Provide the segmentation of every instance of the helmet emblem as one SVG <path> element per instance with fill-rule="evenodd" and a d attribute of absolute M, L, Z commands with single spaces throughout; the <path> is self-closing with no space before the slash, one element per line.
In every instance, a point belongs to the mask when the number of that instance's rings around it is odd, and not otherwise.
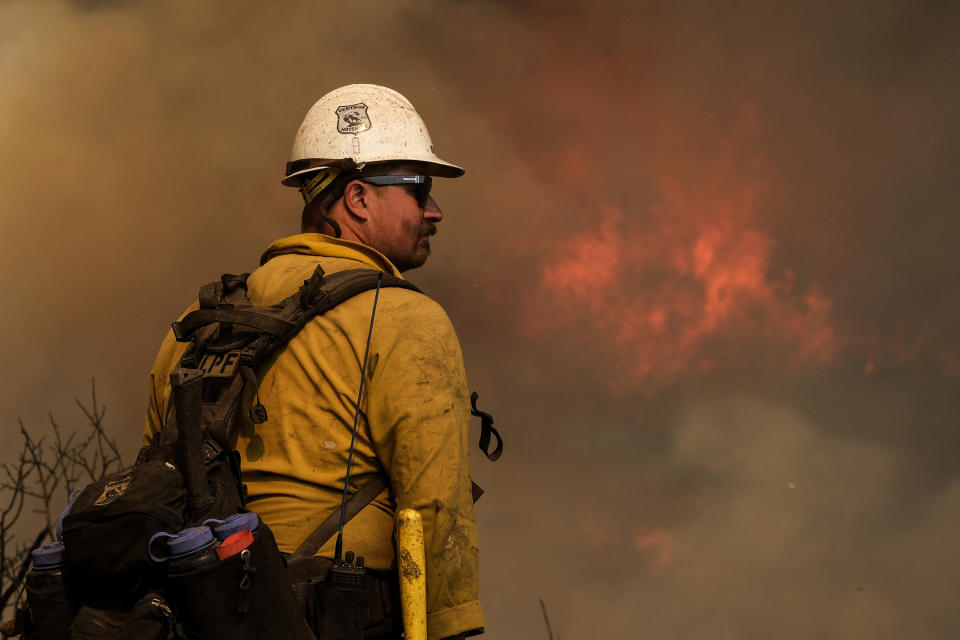
<path fill-rule="evenodd" d="M 343 106 L 339 106 L 336 111 L 338 118 L 338 123 L 337 128 L 339 133 L 346 134 L 352 134 L 362 132 L 371 128 L 371 123 L 367 111 L 368 107 L 363 102 L 351 105 Z"/>

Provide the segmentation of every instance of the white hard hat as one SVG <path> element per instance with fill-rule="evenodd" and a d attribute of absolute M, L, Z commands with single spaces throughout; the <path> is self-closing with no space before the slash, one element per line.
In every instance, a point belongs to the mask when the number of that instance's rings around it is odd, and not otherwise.
<path fill-rule="evenodd" d="M 410 102 L 400 93 L 383 86 L 368 84 L 353 84 L 336 89 L 321 97 L 308 112 L 296 134 L 291 155 L 282 184 L 298 188 L 305 175 L 324 167 L 361 168 L 366 164 L 390 161 L 410 161 L 427 163 L 430 175 L 455 178 L 463 175 L 465 170 L 438 157 L 426 126 Z"/>

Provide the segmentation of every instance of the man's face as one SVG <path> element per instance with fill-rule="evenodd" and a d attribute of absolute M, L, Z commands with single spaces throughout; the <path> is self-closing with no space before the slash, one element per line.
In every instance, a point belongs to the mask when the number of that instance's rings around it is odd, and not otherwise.
<path fill-rule="evenodd" d="M 430 254 L 430 237 L 436 233 L 436 226 L 443 216 L 442 211 L 431 196 L 424 208 L 419 207 L 415 194 L 415 185 L 389 185 L 372 188 L 370 203 L 373 208 L 370 218 L 369 238 L 371 245 L 385 255 L 401 272 L 421 266 L 425 263 Z M 420 175 L 424 170 L 413 165 L 389 171 L 389 175 Z"/>

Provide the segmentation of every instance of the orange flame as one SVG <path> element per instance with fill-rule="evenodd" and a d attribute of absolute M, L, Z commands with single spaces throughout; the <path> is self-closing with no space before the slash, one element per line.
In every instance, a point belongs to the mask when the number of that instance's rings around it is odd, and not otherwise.
<path fill-rule="evenodd" d="M 611 528 L 594 514 L 586 513 L 579 516 L 579 533 L 592 552 L 619 553 L 631 547 L 640 553 L 641 562 L 647 565 L 649 574 L 655 576 L 662 576 L 673 564 L 674 552 L 677 545 L 675 537 L 665 529 L 657 527 L 639 527 L 630 539 L 628 533 L 620 529 Z"/>
<path fill-rule="evenodd" d="M 799 295 L 794 292 L 792 272 L 771 276 L 770 257 L 773 240 L 751 224 L 760 183 L 754 179 L 735 185 L 726 180 L 727 193 L 711 193 L 699 197 L 687 193 L 673 178 L 663 178 L 659 183 L 663 196 L 642 220 L 611 205 L 604 208 L 597 227 L 563 243 L 542 268 L 541 281 L 547 315 L 539 319 L 559 329 L 588 326 L 591 339 L 624 358 L 632 379 L 648 389 L 669 383 L 687 372 L 713 369 L 712 349 L 720 339 L 754 340 L 760 337 L 788 343 L 793 362 L 830 362 L 841 344 L 830 322 L 831 300 L 814 289 Z"/>
<path fill-rule="evenodd" d="M 776 243 L 763 221 L 767 171 L 763 160 L 745 141 L 756 139 L 757 115 L 749 108 L 707 164 L 669 152 L 656 154 L 662 159 L 652 195 L 637 191 L 629 206 L 606 204 L 586 213 L 591 224 L 556 244 L 539 267 L 539 294 L 532 299 L 525 328 L 531 334 L 552 334 L 567 342 L 580 342 L 599 358 L 614 391 L 652 393 L 679 380 L 709 372 L 730 370 L 738 360 L 750 359 L 751 365 L 790 369 L 830 365 L 845 356 L 860 360 L 863 375 L 872 375 L 884 368 L 931 364 L 952 377 L 960 376 L 960 356 L 941 345 L 928 344 L 923 336 L 908 337 L 903 331 L 881 336 L 863 327 L 836 328 L 833 318 L 834 300 L 816 283 L 799 285 L 795 270 L 774 266 Z M 563 182 L 572 190 L 584 189 L 584 175 L 596 183 L 603 180 L 583 149 L 570 148 L 559 154 L 558 169 L 570 178 Z M 663 139 L 650 144 L 666 150 Z"/>
<path fill-rule="evenodd" d="M 651 572 L 655 575 L 661 575 L 673 564 L 673 557 L 676 541 L 674 537 L 664 529 L 653 528 L 637 532 L 634 537 L 633 544 L 638 551 L 653 551 L 653 556 L 651 562 Z"/>

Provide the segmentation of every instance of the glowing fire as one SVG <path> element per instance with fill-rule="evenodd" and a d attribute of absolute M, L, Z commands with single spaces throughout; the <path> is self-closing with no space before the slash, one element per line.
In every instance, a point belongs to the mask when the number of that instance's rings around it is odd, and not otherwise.
<path fill-rule="evenodd" d="M 689 196 L 672 178 L 660 180 L 662 197 L 643 218 L 609 205 L 601 212 L 599 224 L 562 244 L 541 270 L 541 282 L 552 325 L 562 329 L 566 323 L 590 329 L 590 338 L 624 358 L 632 379 L 649 389 L 672 381 L 685 372 L 710 370 L 716 365 L 709 355 L 717 340 L 764 338 L 787 342 L 794 362 L 831 362 L 840 344 L 830 323 L 831 300 L 814 289 L 797 295 L 790 271 L 774 278 L 769 264 L 773 240 L 751 224 L 759 186 L 757 181 L 742 182 L 723 195 Z"/>
<path fill-rule="evenodd" d="M 631 535 L 620 528 L 609 527 L 594 514 L 586 513 L 579 516 L 579 533 L 591 551 L 618 554 L 632 547 L 638 554 L 639 561 L 646 565 L 649 575 L 660 576 L 673 565 L 674 553 L 677 544 L 674 535 L 665 529 L 657 527 L 640 527 Z"/>
<path fill-rule="evenodd" d="M 941 346 L 928 345 L 921 336 L 908 337 L 901 332 L 881 336 L 865 327 L 836 328 L 833 318 L 834 300 L 815 283 L 804 284 L 793 270 L 775 265 L 776 242 L 765 220 L 767 169 L 763 160 L 745 141 L 756 139 L 757 115 L 749 109 L 706 163 L 664 152 L 652 188 L 638 189 L 628 205 L 600 204 L 584 214 L 581 229 L 555 243 L 539 268 L 539 292 L 531 298 L 525 329 L 532 335 L 552 335 L 563 343 L 588 345 L 587 358 L 596 356 L 613 391 L 652 393 L 677 381 L 711 371 L 729 371 L 741 361 L 778 370 L 827 365 L 849 357 L 859 362 L 864 376 L 889 368 L 931 363 L 947 375 L 960 376 L 960 357 Z M 576 192 L 585 186 L 572 177 L 590 174 L 589 155 L 574 148 L 558 156 L 558 169 L 572 178 L 564 184 Z M 604 177 L 594 174 L 594 184 Z"/>
<path fill-rule="evenodd" d="M 636 533 L 633 539 L 633 545 L 639 552 L 652 552 L 651 571 L 654 575 L 662 575 L 671 565 L 673 561 L 673 555 L 676 544 L 675 538 L 666 530 L 657 528 L 644 530 Z"/>

